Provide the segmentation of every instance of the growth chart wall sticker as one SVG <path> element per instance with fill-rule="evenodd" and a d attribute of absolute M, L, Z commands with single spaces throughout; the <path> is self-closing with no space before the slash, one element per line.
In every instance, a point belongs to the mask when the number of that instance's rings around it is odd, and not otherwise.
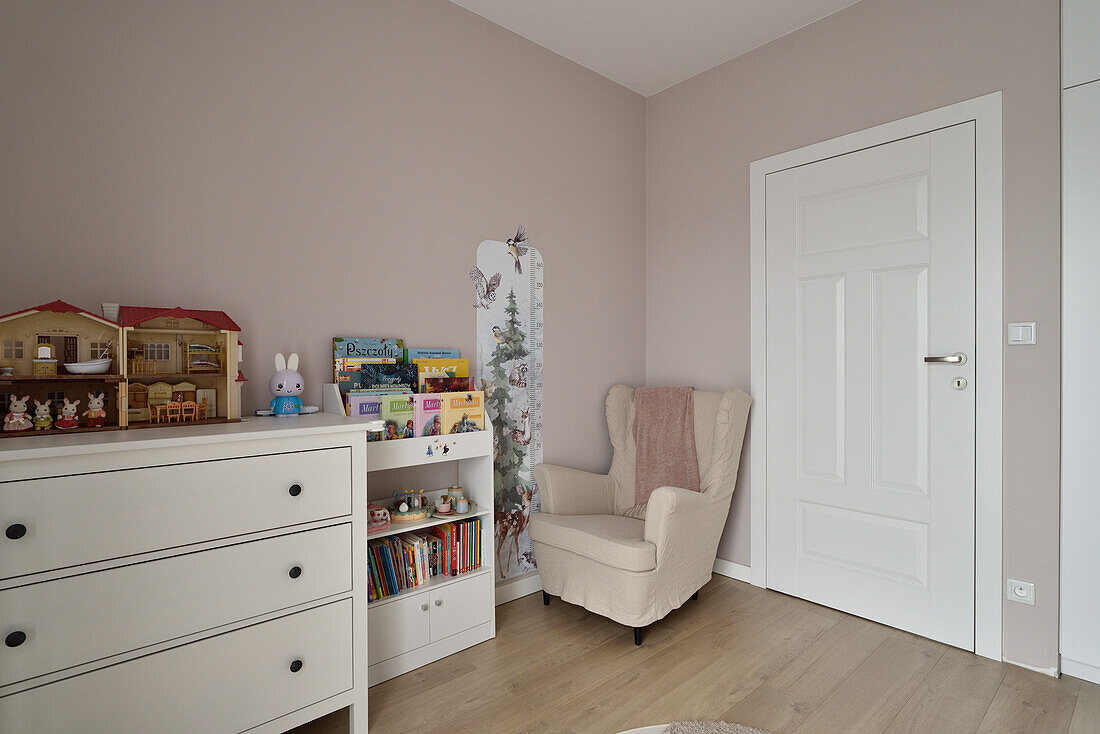
<path fill-rule="evenodd" d="M 534 571 L 535 561 L 527 527 L 531 513 L 539 511 L 540 505 L 533 470 L 542 461 L 543 325 L 543 263 L 541 254 L 528 243 L 522 226 L 506 242 L 485 240 L 477 248 L 477 264 L 469 273 L 474 285 L 477 316 L 477 387 L 485 391 L 486 416 L 492 420 L 494 448 L 496 559 L 500 580 Z"/>

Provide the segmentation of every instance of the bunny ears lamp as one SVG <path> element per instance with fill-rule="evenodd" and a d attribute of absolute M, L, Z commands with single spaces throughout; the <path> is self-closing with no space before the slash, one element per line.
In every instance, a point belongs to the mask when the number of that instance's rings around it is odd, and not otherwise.
<path fill-rule="evenodd" d="M 304 390 L 304 380 L 301 374 L 297 371 L 299 359 L 298 353 L 293 353 L 286 357 L 278 352 L 275 356 L 275 372 L 269 381 L 269 390 L 273 396 L 268 409 L 257 410 L 257 415 L 282 417 L 295 416 L 304 413 L 315 413 L 320 409 L 316 406 L 304 406 L 300 396 Z"/>

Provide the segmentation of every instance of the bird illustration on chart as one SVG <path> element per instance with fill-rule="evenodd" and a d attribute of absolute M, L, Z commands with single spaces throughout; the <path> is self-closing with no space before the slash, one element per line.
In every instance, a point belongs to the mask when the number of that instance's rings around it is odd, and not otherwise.
<path fill-rule="evenodd" d="M 508 251 L 514 261 L 515 270 L 517 274 L 522 274 L 522 269 L 520 257 L 526 255 L 528 251 L 527 242 L 527 237 L 524 226 L 520 226 L 517 230 L 515 236 L 507 240 Z"/>
<path fill-rule="evenodd" d="M 469 271 L 469 276 L 473 283 L 475 290 L 475 294 L 474 309 L 479 308 L 488 309 L 496 298 L 496 291 L 499 286 L 501 279 L 501 273 L 496 273 L 487 280 L 485 276 L 477 266 L 472 266 Z"/>

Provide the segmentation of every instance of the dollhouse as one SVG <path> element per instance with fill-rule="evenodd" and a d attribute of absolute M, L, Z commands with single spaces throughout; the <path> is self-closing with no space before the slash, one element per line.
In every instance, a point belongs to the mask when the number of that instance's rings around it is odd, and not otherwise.
<path fill-rule="evenodd" d="M 126 427 L 126 414 L 123 408 L 124 380 L 115 351 L 123 339 L 118 323 L 58 300 L 0 316 L 0 413 L 8 414 L 12 403 L 49 406 L 49 413 L 56 416 L 66 402 L 79 401 L 86 407 L 91 396 L 103 401 L 105 416 L 92 422 L 91 429 Z M 5 435 L 22 432 L 18 430 L 4 430 Z M 47 411 L 40 408 L 43 418 Z"/>
<path fill-rule="evenodd" d="M 130 425 L 147 424 L 151 425 L 201 421 L 231 421 L 240 419 L 240 382 L 244 379 L 238 367 L 241 355 L 238 326 L 225 312 L 196 309 L 106 305 L 113 313 L 117 307 L 117 318 L 121 327 L 127 395 L 127 420 Z"/>
<path fill-rule="evenodd" d="M 241 385 L 246 381 L 239 367 L 242 355 L 238 326 L 225 312 L 193 309 L 137 307 L 103 303 L 103 314 L 99 316 L 60 300 L 0 316 L 0 415 L 5 418 L 0 437 L 61 430 L 79 431 L 236 420 L 240 418 Z"/>

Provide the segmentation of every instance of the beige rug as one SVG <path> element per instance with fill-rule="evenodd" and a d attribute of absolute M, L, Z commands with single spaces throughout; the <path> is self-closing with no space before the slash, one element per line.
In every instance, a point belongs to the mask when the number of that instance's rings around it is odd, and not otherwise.
<path fill-rule="evenodd" d="M 755 728 L 739 724 L 724 722 L 684 721 L 678 721 L 671 724 L 666 728 L 664 734 L 768 734 L 768 732 Z"/>

